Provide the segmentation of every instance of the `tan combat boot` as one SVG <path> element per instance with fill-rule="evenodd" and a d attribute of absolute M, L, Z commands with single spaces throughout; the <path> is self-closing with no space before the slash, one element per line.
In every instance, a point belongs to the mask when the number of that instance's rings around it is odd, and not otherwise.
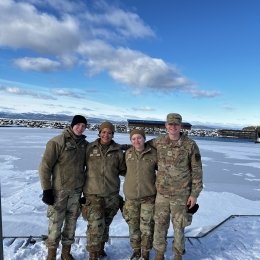
<path fill-rule="evenodd" d="M 178 255 L 174 255 L 174 260 L 182 260 L 182 255 L 176 254 Z"/>
<path fill-rule="evenodd" d="M 74 260 L 73 256 L 70 254 L 71 249 L 71 245 L 63 245 L 62 248 L 61 259 L 64 260 Z"/>
<path fill-rule="evenodd" d="M 156 251 L 156 254 L 154 260 L 164 260 L 164 252 L 158 251 Z"/>
<path fill-rule="evenodd" d="M 56 260 L 56 250 L 58 249 L 54 248 L 48 248 L 48 254 L 46 260 Z"/>
<path fill-rule="evenodd" d="M 149 250 L 144 250 L 143 248 L 142 253 L 142 260 L 149 260 Z"/>
<path fill-rule="evenodd" d="M 93 251 L 95 252 L 89 252 L 89 256 L 88 260 L 98 260 L 99 258 L 99 251 L 97 252 Z"/>
<path fill-rule="evenodd" d="M 130 259 L 133 260 L 139 260 L 139 259 L 141 256 L 141 249 L 134 249 L 133 253 Z"/>

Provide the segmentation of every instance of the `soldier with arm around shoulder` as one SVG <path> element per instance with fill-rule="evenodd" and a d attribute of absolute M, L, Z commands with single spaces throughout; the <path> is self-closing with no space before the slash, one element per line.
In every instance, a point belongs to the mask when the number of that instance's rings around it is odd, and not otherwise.
<path fill-rule="evenodd" d="M 76 225 L 76 222 L 80 214 L 79 201 L 85 180 L 85 153 L 88 142 L 85 140 L 86 136 L 82 134 L 85 130 L 87 125 L 87 121 L 85 117 L 80 115 L 75 115 L 70 126 L 63 131 L 64 132 L 48 141 L 39 169 L 40 180 L 43 191 L 42 201 L 48 205 L 47 216 L 49 219 L 47 246 L 48 248 L 48 253 L 47 260 L 52 260 L 56 259 L 56 252 L 61 239 L 62 249 L 61 259 L 74 259 L 70 253 L 71 247 L 74 241 Z"/>
<path fill-rule="evenodd" d="M 185 252 L 185 243 L 184 228 L 192 223 L 192 213 L 197 205 L 197 199 L 202 189 L 202 165 L 200 152 L 196 142 L 181 133 L 182 118 L 180 114 L 174 113 L 167 114 L 166 124 L 165 125 L 168 133 L 151 140 L 148 142 L 157 149 L 158 165 L 158 169 L 156 183 L 157 194 L 155 204 L 155 225 L 153 246 L 156 251 L 155 260 L 163 260 L 167 243 L 166 238 L 171 218 L 174 230 L 174 240 L 173 244 L 174 260 L 181 260 L 182 256 Z"/>
<path fill-rule="evenodd" d="M 154 227 L 154 207 L 156 192 L 155 184 L 157 165 L 157 159 L 156 150 L 148 144 L 145 144 L 145 134 L 144 130 L 138 129 L 133 129 L 130 134 L 130 139 L 133 146 L 127 150 L 125 155 L 127 170 L 124 183 L 124 192 L 126 200 L 123 210 L 123 215 L 129 227 L 130 242 L 133 252 L 131 259 L 138 259 L 149 260 L 149 252 L 152 247 Z"/>
<path fill-rule="evenodd" d="M 88 221 L 86 236 L 87 234 L 87 244 L 86 248 L 89 253 L 89 260 L 96 260 L 100 257 L 106 256 L 105 245 L 109 238 L 109 227 L 120 206 L 121 201 L 119 196 L 120 184 L 120 175 L 125 176 L 126 168 L 123 151 L 121 149 L 120 145 L 116 143 L 113 139 L 115 129 L 113 124 L 110 122 L 103 122 L 99 128 L 99 138 L 89 144 L 86 155 L 87 174 L 85 184 L 83 189 L 84 199 L 83 211 L 85 211 L 84 218 Z"/>

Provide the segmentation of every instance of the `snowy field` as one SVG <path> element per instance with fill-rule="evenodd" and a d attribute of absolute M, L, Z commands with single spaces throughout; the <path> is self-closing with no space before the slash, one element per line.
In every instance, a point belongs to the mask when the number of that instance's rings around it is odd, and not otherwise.
<path fill-rule="evenodd" d="M 186 228 L 186 237 L 198 236 L 200 239 L 191 238 L 186 241 L 186 248 L 187 252 L 183 259 L 195 260 L 202 259 L 227 259 L 231 260 L 238 259 L 260 259 L 260 216 L 233 218 L 225 223 L 220 229 L 216 229 L 206 236 L 201 237 L 231 215 L 260 215 L 260 145 L 252 142 L 217 141 L 198 138 L 197 142 L 201 150 L 204 174 L 204 189 L 198 201 L 200 205 L 199 211 L 194 215 L 192 225 Z M 0 168 L 2 203 L 3 235 L 6 237 L 18 236 L 22 237 L 46 235 L 48 222 L 46 215 L 47 206 L 41 202 L 41 189 L 37 170 L 47 141 L 52 137 L 59 134 L 62 130 L 52 129 L 20 128 L 15 127 L 0 128 Z M 31 244 L 25 248 L 23 239 L 13 241 L 7 237 L 4 242 L 4 259 L 29 260 L 45 259 L 47 251 L 43 241 L 39 239 L 36 244 Z M 131 251 L 128 238 L 112 238 L 106 249 L 110 260 L 130 259 Z M 72 247 L 74 258 L 78 260 L 88 259 L 88 255 L 85 249 L 85 242 L 86 222 L 80 217 L 77 224 L 76 236 L 81 236 Z M 128 236 L 128 227 L 119 211 L 111 225 L 110 236 Z M 122 143 L 129 143 L 129 134 L 115 134 L 115 141 Z M 171 238 L 169 238 L 168 248 L 165 255 L 167 260 L 173 259 L 171 249 Z M 97 132 L 86 131 L 87 140 L 92 141 L 97 138 Z M 172 227 L 170 227 L 168 235 L 173 236 Z"/>

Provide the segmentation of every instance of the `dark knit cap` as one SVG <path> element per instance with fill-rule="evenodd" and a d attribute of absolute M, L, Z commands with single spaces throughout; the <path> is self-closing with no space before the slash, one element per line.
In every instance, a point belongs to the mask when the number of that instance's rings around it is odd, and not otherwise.
<path fill-rule="evenodd" d="M 99 132 L 101 132 L 104 128 L 108 128 L 109 129 L 114 133 L 115 131 L 114 125 L 110 122 L 108 121 L 106 121 L 102 123 L 99 128 Z"/>
<path fill-rule="evenodd" d="M 72 120 L 71 125 L 72 129 L 73 127 L 73 126 L 79 123 L 85 123 L 83 124 L 87 125 L 87 121 L 85 117 L 81 115 L 75 115 Z"/>
<path fill-rule="evenodd" d="M 132 137 L 134 134 L 139 134 L 143 136 L 145 140 L 146 138 L 145 133 L 143 129 L 133 129 L 130 133 L 130 141 Z"/>

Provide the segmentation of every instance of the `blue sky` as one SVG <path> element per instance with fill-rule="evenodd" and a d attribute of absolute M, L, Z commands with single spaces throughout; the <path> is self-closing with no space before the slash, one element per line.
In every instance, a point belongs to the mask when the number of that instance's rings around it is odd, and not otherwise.
<path fill-rule="evenodd" d="M 139 0 L 75 1 L 59 0 L 30 0 L 24 1 L 0 0 L 0 111 L 12 112 L 59 113 L 71 115 L 82 114 L 88 117 L 98 117 L 115 120 L 138 119 L 164 120 L 168 112 L 178 112 L 183 116 L 183 120 L 192 124 L 216 125 L 234 127 L 242 127 L 250 125 L 260 125 L 259 97 L 260 93 L 260 1 L 254 0 Z"/>

